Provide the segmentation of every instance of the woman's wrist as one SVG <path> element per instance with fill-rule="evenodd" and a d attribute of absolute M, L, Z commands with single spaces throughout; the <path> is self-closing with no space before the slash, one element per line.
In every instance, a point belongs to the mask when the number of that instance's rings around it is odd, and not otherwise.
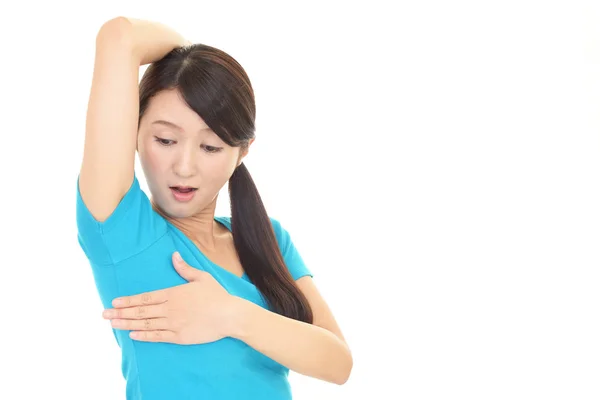
<path fill-rule="evenodd" d="M 186 45 L 187 41 L 183 36 L 171 28 L 159 22 L 143 20 L 133 18 L 130 19 L 133 29 L 133 41 L 135 48 L 140 56 L 140 65 L 149 64 L 162 58 L 173 49 Z"/>
<path fill-rule="evenodd" d="M 129 45 L 133 54 L 141 65 L 149 64 L 162 58 L 173 49 L 190 44 L 183 36 L 168 26 L 158 22 L 126 17 L 118 17 L 106 22 L 101 31 L 108 31 L 111 36 L 118 35 L 120 41 Z"/>
<path fill-rule="evenodd" d="M 224 311 L 223 336 L 230 337 L 238 339 L 242 336 L 242 332 L 245 321 L 244 319 L 248 314 L 249 301 L 238 296 L 230 295 L 229 302 L 227 302 Z"/>

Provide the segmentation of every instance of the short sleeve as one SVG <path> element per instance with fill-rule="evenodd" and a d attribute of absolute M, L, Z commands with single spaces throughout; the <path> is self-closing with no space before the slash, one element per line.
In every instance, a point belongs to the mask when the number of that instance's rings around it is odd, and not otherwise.
<path fill-rule="evenodd" d="M 306 265 L 299 252 L 292 240 L 290 233 L 283 227 L 279 221 L 271 217 L 272 224 L 285 262 L 294 280 L 296 280 L 304 276 L 314 277 Z"/>
<path fill-rule="evenodd" d="M 134 178 L 131 186 L 111 215 L 103 222 L 97 221 L 90 212 L 83 200 L 79 188 L 79 176 L 77 180 L 76 220 L 77 226 L 78 242 L 89 260 L 97 265 L 114 265 L 142 251 L 153 243 L 166 233 L 167 229 L 166 221 L 157 213 L 153 210 L 151 202 L 141 189 L 137 178 L 134 173 Z"/>

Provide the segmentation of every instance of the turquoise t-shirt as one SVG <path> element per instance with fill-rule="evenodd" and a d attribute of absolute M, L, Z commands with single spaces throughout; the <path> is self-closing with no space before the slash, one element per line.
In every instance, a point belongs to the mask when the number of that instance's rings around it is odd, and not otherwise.
<path fill-rule="evenodd" d="M 241 278 L 211 262 L 181 231 L 154 210 L 149 199 L 140 187 L 138 179 L 135 175 L 132 185 L 110 217 L 103 222 L 96 221 L 83 202 L 79 189 L 79 177 L 77 183 L 76 218 L 79 244 L 90 262 L 96 286 L 104 308 L 112 308 L 112 300 L 117 297 L 133 295 L 187 283 L 176 271 L 172 263 L 172 253 L 178 250 L 188 265 L 209 272 L 228 292 L 268 309 L 258 290 L 245 275 Z M 129 338 L 129 331 L 111 328 L 122 353 L 121 369 L 126 382 L 126 396 L 127 400 L 246 399 L 280 400 L 292 398 L 288 377 L 289 369 L 254 349 L 242 341 L 229 337 L 210 343 L 193 345 L 141 342 Z M 303 276 L 312 276 L 294 245 L 289 234 L 276 219 L 270 217 L 282 255 L 292 277 L 296 280 Z M 231 229 L 231 217 L 215 217 L 216 221 Z"/>

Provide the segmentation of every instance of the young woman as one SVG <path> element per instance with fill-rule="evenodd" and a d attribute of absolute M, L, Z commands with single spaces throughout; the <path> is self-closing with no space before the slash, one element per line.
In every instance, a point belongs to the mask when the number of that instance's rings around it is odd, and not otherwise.
<path fill-rule="evenodd" d="M 127 399 L 291 399 L 288 370 L 339 384 L 346 382 L 352 368 L 352 356 L 338 325 L 286 230 L 277 220 L 268 216 L 249 173 L 242 161 L 254 139 L 255 109 L 253 89 L 243 68 L 230 55 L 208 45 L 191 44 L 170 28 L 156 22 L 120 17 L 105 22 L 97 34 L 94 72 L 88 107 L 83 161 L 77 183 L 77 214 L 78 240 L 91 265 L 97 289 L 122 352 L 122 371 L 126 381 Z M 228 182 L 232 217 L 214 216 L 219 190 Z M 141 189 L 133 168 L 137 150 L 152 197 L 148 198 Z M 147 70 L 138 86 L 139 67 L 148 64 Z M 185 261 L 175 262 L 178 253 Z"/>

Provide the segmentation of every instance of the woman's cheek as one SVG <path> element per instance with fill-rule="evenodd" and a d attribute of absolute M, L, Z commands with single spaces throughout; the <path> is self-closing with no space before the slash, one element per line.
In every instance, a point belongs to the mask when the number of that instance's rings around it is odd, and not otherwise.
<path fill-rule="evenodd" d="M 154 146 L 150 145 L 148 149 L 147 159 L 148 165 L 151 171 L 156 172 L 160 171 L 165 165 L 164 155 L 161 155 L 160 149 L 158 149 Z"/>

